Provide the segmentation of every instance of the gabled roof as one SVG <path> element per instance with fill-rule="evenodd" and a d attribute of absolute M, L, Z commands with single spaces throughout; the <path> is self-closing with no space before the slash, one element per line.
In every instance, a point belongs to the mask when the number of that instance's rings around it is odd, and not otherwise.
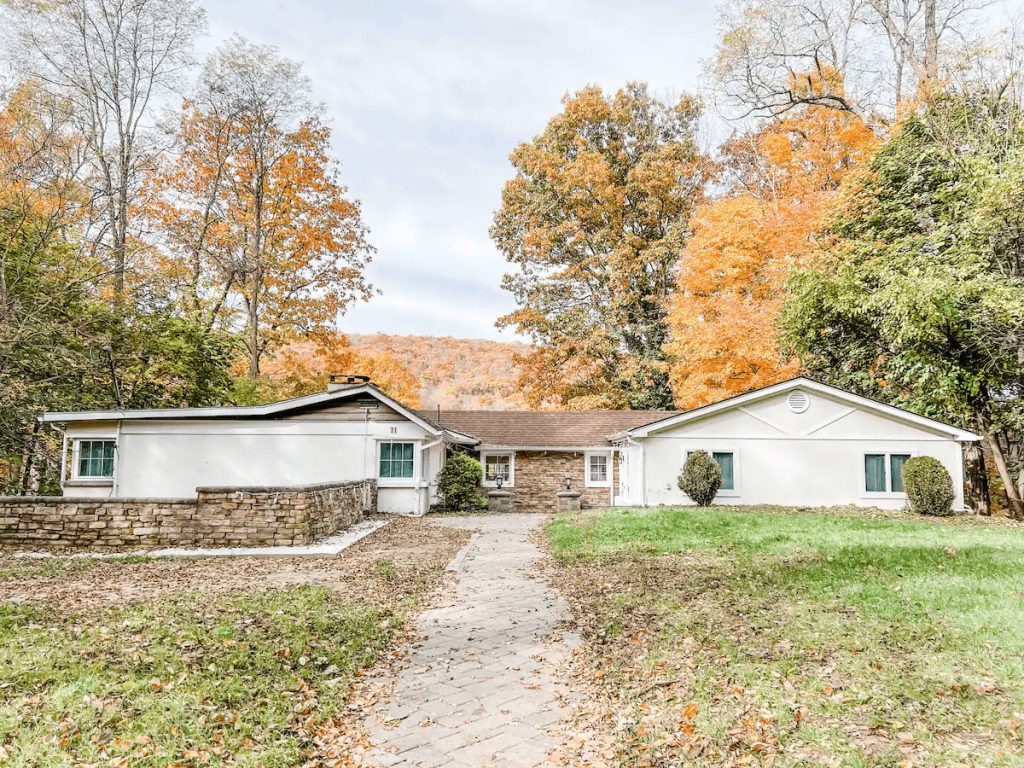
<path fill-rule="evenodd" d="M 610 446 L 609 436 L 617 432 L 661 420 L 679 413 L 674 411 L 541 411 L 452 410 L 432 411 L 418 411 L 422 418 L 429 419 L 446 429 L 453 429 L 463 434 L 472 435 L 479 439 L 481 447 L 524 448 L 589 448 Z"/>
<path fill-rule="evenodd" d="M 320 409 L 361 395 L 370 396 L 393 409 L 430 433 L 437 435 L 448 433 L 455 442 L 474 442 L 472 437 L 451 432 L 437 425 L 385 394 L 373 384 L 352 384 L 332 391 L 290 399 L 260 406 L 233 406 L 128 410 L 113 410 L 45 413 L 41 420 L 46 423 L 62 423 L 86 421 L 147 420 L 256 420 L 273 418 Z"/>
<path fill-rule="evenodd" d="M 862 409 L 886 416 L 902 422 L 949 435 L 959 441 L 979 441 L 981 436 L 955 426 L 913 413 L 904 409 L 885 404 L 805 377 L 797 377 L 790 380 L 735 396 L 713 404 L 674 415 L 633 428 L 624 430 L 612 437 L 616 439 L 633 438 L 644 438 L 653 433 L 703 418 L 797 389 L 815 392 L 830 399 L 843 401 Z"/>

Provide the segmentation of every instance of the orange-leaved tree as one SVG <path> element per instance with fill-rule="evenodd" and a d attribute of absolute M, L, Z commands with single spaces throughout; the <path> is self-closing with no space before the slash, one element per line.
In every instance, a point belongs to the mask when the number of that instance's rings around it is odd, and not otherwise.
<path fill-rule="evenodd" d="M 517 174 L 504 186 L 501 209 L 495 215 L 491 236 L 500 251 L 519 271 L 505 276 L 502 286 L 514 295 L 519 308 L 497 322 L 531 337 L 537 350 L 521 358 L 520 390 L 530 405 L 548 404 L 565 408 L 659 408 L 672 404 L 662 345 L 666 339 L 664 302 L 673 285 L 673 266 L 685 237 L 690 213 L 701 198 L 711 165 L 694 138 L 701 112 L 699 103 L 686 95 L 670 103 L 654 98 L 644 84 L 631 84 L 609 97 L 594 85 L 564 99 L 564 108 L 534 140 L 519 145 L 510 157 Z"/>
<path fill-rule="evenodd" d="M 798 371 L 798 361 L 783 356 L 775 325 L 785 297 L 785 282 L 793 269 L 798 269 L 811 255 L 820 217 L 850 171 L 873 155 L 880 141 L 856 115 L 812 105 L 772 121 L 758 131 L 730 140 L 723 148 L 721 171 L 730 188 L 725 196 L 698 209 L 691 220 L 692 231 L 679 260 L 676 290 L 669 302 L 668 324 L 671 338 L 665 349 L 671 358 L 670 376 L 676 404 L 683 408 L 697 407 L 792 377 Z"/>
<path fill-rule="evenodd" d="M 166 241 L 165 269 L 178 283 L 177 295 L 184 309 L 204 316 L 209 324 L 243 330 L 250 378 L 259 376 L 261 357 L 293 338 L 318 338 L 330 344 L 337 318 L 353 302 L 373 295 L 363 271 L 372 254 L 358 201 L 349 198 L 329 153 L 330 130 L 322 124 L 306 98 L 310 86 L 295 64 L 278 56 L 275 49 L 233 39 L 212 56 L 205 69 L 200 97 L 185 104 L 180 126 L 180 152 L 150 179 L 148 207 Z"/>

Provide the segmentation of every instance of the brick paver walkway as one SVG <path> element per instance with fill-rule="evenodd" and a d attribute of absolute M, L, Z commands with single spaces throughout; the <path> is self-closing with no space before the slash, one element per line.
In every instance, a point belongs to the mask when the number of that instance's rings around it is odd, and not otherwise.
<path fill-rule="evenodd" d="M 531 565 L 541 553 L 529 540 L 530 532 L 544 521 L 543 515 L 508 515 L 441 519 L 444 524 L 479 530 L 453 563 L 458 579 L 455 598 L 422 614 L 416 622 L 422 642 L 412 647 L 387 703 L 365 723 L 371 740 L 378 747 L 368 756 L 371 763 L 402 767 L 541 766 L 557 741 L 545 731 L 566 715 L 561 699 L 566 692 L 550 671 L 564 658 L 569 638 L 552 638 L 553 628 L 566 606 L 540 579 L 531 578 Z"/>

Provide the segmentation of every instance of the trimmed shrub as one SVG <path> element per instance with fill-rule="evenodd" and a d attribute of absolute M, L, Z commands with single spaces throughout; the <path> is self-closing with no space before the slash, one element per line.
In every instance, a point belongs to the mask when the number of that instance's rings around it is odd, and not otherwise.
<path fill-rule="evenodd" d="M 949 473 L 940 461 L 931 456 L 909 458 L 904 465 L 902 471 L 903 487 L 913 511 L 920 514 L 936 516 L 944 516 L 953 514 L 954 488 Z"/>
<path fill-rule="evenodd" d="M 682 471 L 678 479 L 678 486 L 685 493 L 699 506 L 710 506 L 722 484 L 722 474 L 719 465 L 708 453 L 702 450 L 698 450 L 689 454 L 686 460 Z"/>
<path fill-rule="evenodd" d="M 483 479 L 483 469 L 479 461 L 464 453 L 454 453 L 447 459 L 437 478 L 437 492 L 442 501 L 442 508 L 453 511 L 461 510 L 471 506 L 480 506 L 481 500 L 476 493 Z"/>

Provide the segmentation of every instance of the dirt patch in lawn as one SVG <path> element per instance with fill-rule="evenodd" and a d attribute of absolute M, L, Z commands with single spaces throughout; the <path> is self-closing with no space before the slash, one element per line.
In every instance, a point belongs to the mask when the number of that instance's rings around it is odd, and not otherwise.
<path fill-rule="evenodd" d="M 444 527 L 419 518 L 394 518 L 385 526 L 333 557 L 236 557 L 149 559 L 132 555 L 117 559 L 35 559 L 0 557 L 0 594 L 4 601 L 16 603 L 44 603 L 66 612 L 154 599 L 167 595 L 201 592 L 217 594 L 283 588 L 291 585 L 308 584 L 332 587 L 352 602 L 370 599 L 391 602 L 412 591 L 422 579 L 444 568 L 471 535 L 468 531 Z"/>

